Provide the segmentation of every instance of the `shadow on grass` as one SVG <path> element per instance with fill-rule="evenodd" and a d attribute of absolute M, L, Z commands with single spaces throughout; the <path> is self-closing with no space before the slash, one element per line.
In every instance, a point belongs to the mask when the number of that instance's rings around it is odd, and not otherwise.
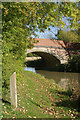
<path fill-rule="evenodd" d="M 35 105 L 39 107 L 41 106 L 37 103 L 28 98 L 29 101 L 31 102 Z"/>
<path fill-rule="evenodd" d="M 52 93 L 54 93 L 62 95 L 71 97 L 73 92 L 70 90 L 65 91 L 61 91 L 50 89 L 48 90 Z"/>
<path fill-rule="evenodd" d="M 78 112 L 78 107 L 77 100 L 73 101 L 71 100 L 63 100 L 60 102 L 56 102 L 56 106 L 61 107 L 66 107 L 72 109 L 76 109 Z"/>
<path fill-rule="evenodd" d="M 6 100 L 2 99 L 2 102 L 6 103 L 10 105 L 12 104 Z"/>
<path fill-rule="evenodd" d="M 59 102 L 55 102 L 56 106 L 61 107 L 66 107 L 72 109 L 76 109 L 78 112 L 79 110 L 80 109 L 78 105 L 78 101 L 76 100 L 70 100 L 70 99 L 72 95 L 72 91 L 71 90 L 63 91 L 54 90 L 50 89 L 50 92 L 54 94 L 55 93 L 57 95 L 61 95 L 59 97 L 61 98 L 62 96 L 64 100 L 62 100 Z M 57 99 L 58 99 L 58 98 L 57 97 Z"/>

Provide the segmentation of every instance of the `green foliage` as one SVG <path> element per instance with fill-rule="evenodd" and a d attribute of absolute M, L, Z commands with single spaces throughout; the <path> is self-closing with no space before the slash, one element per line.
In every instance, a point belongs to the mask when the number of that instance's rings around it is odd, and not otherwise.
<path fill-rule="evenodd" d="M 60 64 L 57 69 L 58 71 L 65 72 L 75 72 L 80 73 L 80 55 L 75 55 L 71 56 L 71 57 L 68 63 L 64 64 Z"/>
<path fill-rule="evenodd" d="M 36 54 L 30 53 L 26 55 L 28 56 L 26 57 L 40 57 Z"/>
<path fill-rule="evenodd" d="M 22 18 L 18 9 L 17 11 L 17 3 L 3 3 L 3 9 L 2 13 L 3 21 L 3 33 L 2 48 L 3 46 L 2 53 L 3 51 L 2 62 L 3 63 L 2 66 L 3 66 L 2 69 L 2 73 L 3 79 L 2 83 L 3 87 L 3 94 L 6 94 L 8 87 L 9 89 L 10 77 L 13 73 L 15 70 L 17 73 L 18 74 L 21 70 L 22 64 L 24 60 L 25 56 L 26 42 L 27 39 L 26 38 L 25 32 L 26 30 L 24 26 L 23 26 L 24 24 L 22 23 L 23 17 Z M 20 79 L 20 74 L 19 77 Z M 13 11 L 14 9 L 14 13 Z"/>
<path fill-rule="evenodd" d="M 72 56 L 68 64 L 66 69 L 72 72 L 79 72 L 80 74 L 80 56 L 79 55 L 75 55 L 73 56 Z"/>
<path fill-rule="evenodd" d="M 80 40 L 78 36 L 79 35 L 71 31 L 66 31 L 60 30 L 57 32 L 59 32 L 57 36 L 59 40 L 63 40 L 69 42 L 80 42 Z"/>

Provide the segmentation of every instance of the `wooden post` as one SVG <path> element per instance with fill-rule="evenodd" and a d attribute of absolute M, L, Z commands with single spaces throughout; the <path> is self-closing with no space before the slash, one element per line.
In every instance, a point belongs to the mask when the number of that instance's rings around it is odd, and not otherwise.
<path fill-rule="evenodd" d="M 17 93 L 16 80 L 16 72 L 14 72 L 10 78 L 10 88 L 11 100 L 11 105 L 14 105 L 12 106 L 17 107 Z"/>

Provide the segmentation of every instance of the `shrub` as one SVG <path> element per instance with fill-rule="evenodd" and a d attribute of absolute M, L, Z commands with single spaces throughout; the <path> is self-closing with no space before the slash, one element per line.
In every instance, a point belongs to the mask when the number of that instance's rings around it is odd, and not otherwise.
<path fill-rule="evenodd" d="M 80 74 L 80 56 L 79 55 L 75 55 L 71 57 L 69 62 L 66 66 L 66 71 L 77 72 L 79 72 Z"/>

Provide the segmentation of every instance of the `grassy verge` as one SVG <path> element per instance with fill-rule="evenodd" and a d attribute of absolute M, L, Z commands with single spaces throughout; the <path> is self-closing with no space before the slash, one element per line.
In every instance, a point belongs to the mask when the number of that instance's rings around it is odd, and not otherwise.
<path fill-rule="evenodd" d="M 10 94 L 7 95 L 6 100 L 3 101 L 2 106 L 2 114 L 3 118 L 78 118 L 79 116 L 78 117 L 77 105 L 76 101 L 71 100 L 70 97 L 70 96 L 67 91 L 64 90 L 59 86 L 55 83 L 53 79 L 46 79 L 42 76 L 38 74 L 35 74 L 31 72 L 26 72 L 26 70 L 22 76 L 22 79 L 17 81 L 18 103 L 18 108 L 16 109 L 13 108 L 10 103 Z"/>

